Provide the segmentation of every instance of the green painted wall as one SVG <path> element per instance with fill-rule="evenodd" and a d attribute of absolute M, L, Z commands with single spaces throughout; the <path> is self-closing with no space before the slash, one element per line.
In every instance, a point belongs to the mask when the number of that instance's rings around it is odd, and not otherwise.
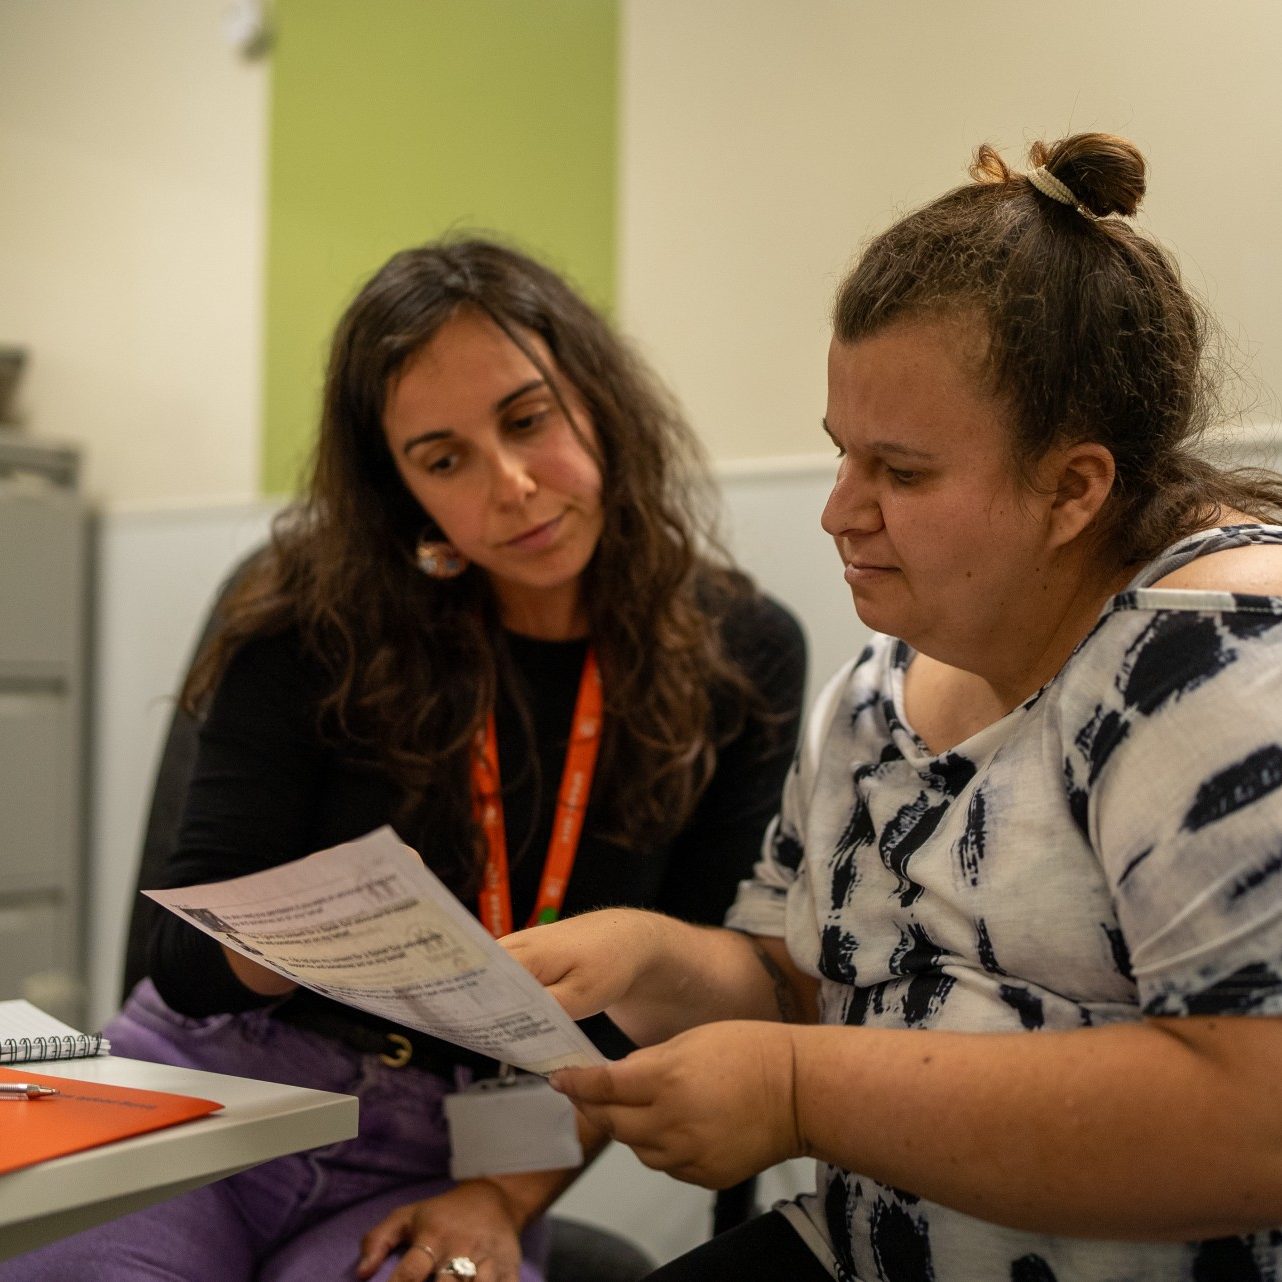
<path fill-rule="evenodd" d="M 611 308 L 614 288 L 617 95 L 617 0 L 277 0 L 272 82 L 266 294 L 262 490 L 269 495 L 292 492 L 314 435 L 327 339 L 343 308 L 365 278 L 396 250 L 457 228 L 498 232 L 562 270 L 599 306 Z"/>

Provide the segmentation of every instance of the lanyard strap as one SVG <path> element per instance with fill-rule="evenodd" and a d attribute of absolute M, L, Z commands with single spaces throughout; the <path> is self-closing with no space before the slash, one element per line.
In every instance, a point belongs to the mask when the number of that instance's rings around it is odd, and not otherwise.
<path fill-rule="evenodd" d="M 603 705 L 601 679 L 594 653 L 590 648 L 584 661 L 553 822 L 552 833 L 533 911 L 528 926 L 557 920 L 578 849 L 600 742 Z M 481 749 L 472 762 L 473 809 L 486 837 L 487 856 L 479 899 L 479 918 L 492 935 L 499 937 L 513 931 L 513 916 L 494 712 L 489 713 Z"/>

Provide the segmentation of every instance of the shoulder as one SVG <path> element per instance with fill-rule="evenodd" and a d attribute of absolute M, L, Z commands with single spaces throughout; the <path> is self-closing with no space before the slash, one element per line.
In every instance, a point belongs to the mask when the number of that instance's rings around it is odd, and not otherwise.
<path fill-rule="evenodd" d="M 800 622 L 787 607 L 772 597 L 756 591 L 733 600 L 720 618 L 720 629 L 727 649 L 736 654 L 767 651 L 773 654 L 804 657 L 806 642 Z"/>
<path fill-rule="evenodd" d="M 1084 758 L 1088 766 L 1085 777 L 1095 779 L 1123 741 L 1130 745 L 1127 760 L 1151 762 L 1153 753 L 1164 757 L 1214 757 L 1218 741 L 1231 738 L 1235 724 L 1275 725 L 1282 714 L 1282 655 L 1282 601 L 1259 595 L 1238 595 L 1225 591 L 1148 589 L 1122 594 L 1079 647 L 1045 696 L 1070 760 Z"/>
<path fill-rule="evenodd" d="M 1165 682 L 1207 678 L 1238 666 L 1247 659 L 1276 665 L 1276 651 L 1282 643 L 1282 595 L 1223 587 L 1198 587 L 1191 583 L 1171 583 L 1164 580 L 1154 586 L 1121 593 L 1113 601 L 1061 671 L 1065 690 L 1100 687 L 1107 682 L 1120 692 L 1141 675 Z"/>
<path fill-rule="evenodd" d="M 1255 595 L 1282 596 L 1282 544 L 1253 544 L 1213 552 L 1191 561 L 1154 583 L 1154 588 L 1225 592 Z"/>
<path fill-rule="evenodd" d="M 696 582 L 696 601 L 718 634 L 723 658 L 746 685 L 730 680 L 717 683 L 712 693 L 715 720 L 722 725 L 736 725 L 745 711 L 756 705 L 795 723 L 800 714 L 807 672 L 807 646 L 799 620 L 784 605 L 759 591 L 745 576 L 703 568 Z"/>
<path fill-rule="evenodd" d="M 239 644 L 231 656 L 228 668 L 277 671 L 309 667 L 315 662 L 299 628 L 291 626 L 278 630 L 252 635 Z"/>
<path fill-rule="evenodd" d="M 320 698 L 326 680 L 323 666 L 297 627 L 289 627 L 279 631 L 251 636 L 239 645 L 228 658 L 214 693 L 213 711 L 232 703 L 265 709 L 291 704 L 312 704 Z"/>
<path fill-rule="evenodd" d="M 726 655 L 741 667 L 752 669 L 762 666 L 771 667 L 781 662 L 805 664 L 806 640 L 801 624 L 789 608 L 774 598 L 760 591 L 750 579 L 740 573 L 706 565 L 697 572 L 694 594 L 699 607 L 717 626 Z"/>
<path fill-rule="evenodd" d="M 1254 521 L 1237 513 L 1230 513 L 1225 523 L 1202 530 L 1181 540 L 1156 559 L 1145 576 L 1151 588 L 1201 592 L 1215 592 L 1259 596 L 1282 596 L 1282 526 Z"/>

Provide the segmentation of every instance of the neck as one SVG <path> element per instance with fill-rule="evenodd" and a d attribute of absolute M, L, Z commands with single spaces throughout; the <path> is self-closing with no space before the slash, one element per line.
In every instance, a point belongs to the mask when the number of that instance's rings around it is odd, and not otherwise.
<path fill-rule="evenodd" d="M 971 654 L 945 661 L 972 673 L 987 686 L 1000 707 L 1008 711 L 1026 700 L 1055 676 L 1093 626 L 1108 599 L 1127 584 L 1132 574 L 1131 568 L 1092 569 L 1081 565 L 1076 573 L 1060 577 L 1048 574 L 1039 591 L 1031 591 L 1003 617 L 1000 625 L 970 648 Z"/>
<path fill-rule="evenodd" d="M 496 586 L 500 622 L 507 630 L 533 639 L 554 641 L 579 639 L 589 635 L 589 623 L 586 609 L 582 601 L 579 585 L 576 581 L 565 589 L 549 591 L 532 590 L 527 592 Z"/>

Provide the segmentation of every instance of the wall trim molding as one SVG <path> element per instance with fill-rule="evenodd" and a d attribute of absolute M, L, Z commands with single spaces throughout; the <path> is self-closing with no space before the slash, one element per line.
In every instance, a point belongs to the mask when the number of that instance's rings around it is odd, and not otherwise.
<path fill-rule="evenodd" d="M 206 496 L 137 502 L 105 503 L 99 509 L 101 517 L 132 522 L 152 518 L 167 518 L 176 514 L 232 515 L 238 512 L 253 515 L 275 511 L 289 501 L 287 496 L 230 495 L 212 498 Z M 760 456 L 712 460 L 709 465 L 711 473 L 717 480 L 739 483 L 768 482 L 790 479 L 832 478 L 835 474 L 836 457 L 830 453 L 808 453 L 804 454 Z M 1208 431 L 1207 442 L 1250 452 L 1277 451 L 1282 457 L 1282 421 L 1266 420 L 1259 422 L 1227 425 Z"/>

